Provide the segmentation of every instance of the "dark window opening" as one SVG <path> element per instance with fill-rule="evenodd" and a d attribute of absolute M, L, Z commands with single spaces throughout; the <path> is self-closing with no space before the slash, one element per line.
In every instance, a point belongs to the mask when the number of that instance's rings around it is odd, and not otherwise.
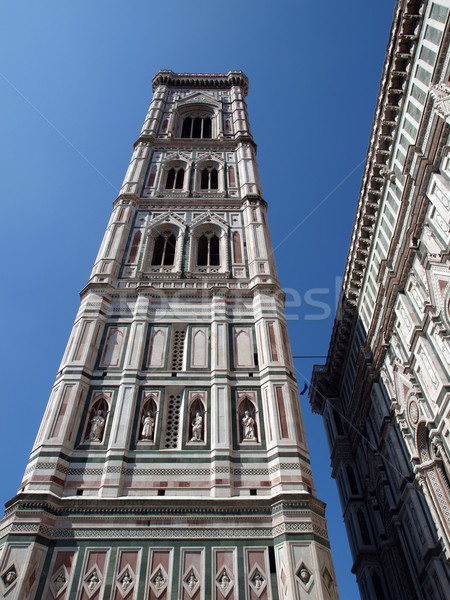
<path fill-rule="evenodd" d="M 209 264 L 212 266 L 218 266 L 219 264 L 219 238 L 215 235 L 214 235 L 209 239 L 210 245 L 210 257 Z"/>
<path fill-rule="evenodd" d="M 153 265 L 162 265 L 169 266 L 174 264 L 175 251 L 176 243 L 176 238 L 174 234 L 168 234 L 164 235 L 160 235 L 156 238 L 154 248 L 153 255 L 151 263 Z"/>
<path fill-rule="evenodd" d="M 275 554 L 273 546 L 269 546 L 268 549 L 269 559 L 269 563 L 270 573 L 276 573 L 276 567 Z"/>
<path fill-rule="evenodd" d="M 199 266 L 206 266 L 208 263 L 208 238 L 204 235 L 203 235 L 199 238 L 198 245 L 198 260 L 197 262 Z"/>
<path fill-rule="evenodd" d="M 372 575 L 372 579 L 373 587 L 375 592 L 376 600 L 384 600 L 385 598 L 384 590 L 379 577 L 377 573 L 373 573 Z"/>
<path fill-rule="evenodd" d="M 217 169 L 213 168 L 204 168 L 201 172 L 201 190 L 218 190 L 218 173 Z"/>
<path fill-rule="evenodd" d="M 211 170 L 210 175 L 210 189 L 218 189 L 218 172 L 215 168 Z"/>
<path fill-rule="evenodd" d="M 257 495 L 257 489 L 250 489 L 250 495 L 254 496 Z"/>
<path fill-rule="evenodd" d="M 182 132 L 181 137 L 183 138 L 187 138 L 191 137 L 192 117 L 188 117 L 184 119 L 182 128 Z"/>
<path fill-rule="evenodd" d="M 349 465 L 347 465 L 346 470 L 348 480 L 350 488 L 352 494 L 358 494 L 358 488 L 356 480 L 355 474 L 352 467 Z"/>
<path fill-rule="evenodd" d="M 338 436 L 339 435 L 345 435 L 343 426 L 340 414 L 334 409 L 333 408 L 333 413 L 334 419 L 336 426 Z"/>
<path fill-rule="evenodd" d="M 211 122 L 211 118 L 207 117 L 203 119 L 203 138 L 211 138 L 212 129 Z"/>
<path fill-rule="evenodd" d="M 200 117 L 196 117 L 193 122 L 192 132 L 191 137 L 194 138 L 200 138 L 203 136 L 201 135 L 202 129 L 202 120 Z"/>
<path fill-rule="evenodd" d="M 363 513 L 360 509 L 358 509 L 357 514 L 357 518 L 362 540 L 364 545 L 369 545 L 371 544 L 371 540 L 365 517 Z"/>
<path fill-rule="evenodd" d="M 175 169 L 173 168 L 171 169 L 170 169 L 167 176 L 166 185 L 166 189 L 172 189 L 174 188 L 175 178 Z"/>
<path fill-rule="evenodd" d="M 183 189 L 184 177 L 184 168 L 171 168 L 168 172 L 167 176 L 166 185 L 166 189 Z"/>
<path fill-rule="evenodd" d="M 159 496 L 165 496 L 165 490 L 161 489 L 158 489 L 157 494 Z"/>
<path fill-rule="evenodd" d="M 184 176 L 184 169 L 179 169 L 177 172 L 175 186 L 176 189 L 181 189 L 183 188 Z"/>
<path fill-rule="evenodd" d="M 220 262 L 219 239 L 216 234 L 208 235 L 203 234 L 198 240 L 197 263 L 198 266 L 219 266 Z"/>
<path fill-rule="evenodd" d="M 209 175 L 208 168 L 207 170 L 206 168 L 202 170 L 201 175 L 201 189 L 208 189 L 209 187 Z"/>
<path fill-rule="evenodd" d="M 183 121 L 181 136 L 183 138 L 212 138 L 212 122 L 210 117 L 186 117 Z"/>

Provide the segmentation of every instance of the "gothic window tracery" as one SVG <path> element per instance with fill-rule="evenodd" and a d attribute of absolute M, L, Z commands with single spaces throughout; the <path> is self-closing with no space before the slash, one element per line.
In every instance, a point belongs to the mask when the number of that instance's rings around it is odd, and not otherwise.
<path fill-rule="evenodd" d="M 218 190 L 218 169 L 210 167 L 204 167 L 201 172 L 201 184 L 200 186 L 202 190 Z"/>
<path fill-rule="evenodd" d="M 206 232 L 198 238 L 197 258 L 197 266 L 216 266 L 220 265 L 219 237 L 213 232 Z"/>
<path fill-rule="evenodd" d="M 370 535 L 365 516 L 361 508 L 356 511 L 356 515 L 361 536 L 363 544 L 367 545 L 371 545 L 371 540 Z"/>
<path fill-rule="evenodd" d="M 212 124 L 211 117 L 207 116 L 188 116 L 183 119 L 181 138 L 204 138 L 208 139 L 212 137 Z"/>
<path fill-rule="evenodd" d="M 184 168 L 180 166 L 181 167 L 173 167 L 167 172 L 167 176 L 165 188 L 170 190 L 177 189 L 183 189 L 184 183 L 184 176 L 185 172 Z"/>
<path fill-rule="evenodd" d="M 346 471 L 347 477 L 348 480 L 351 493 L 355 495 L 359 493 L 355 475 L 354 471 L 351 465 L 348 464 L 346 467 Z"/>
<path fill-rule="evenodd" d="M 170 266 L 174 264 L 176 241 L 175 235 L 169 229 L 156 237 L 151 264 L 153 266 L 159 265 Z"/>

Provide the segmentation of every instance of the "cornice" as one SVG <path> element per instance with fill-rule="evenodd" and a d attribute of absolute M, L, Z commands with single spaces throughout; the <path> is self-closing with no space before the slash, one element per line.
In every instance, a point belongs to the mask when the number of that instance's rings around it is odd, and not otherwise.
<path fill-rule="evenodd" d="M 152 80 L 152 89 L 154 93 L 159 85 L 165 85 L 169 87 L 182 88 L 219 89 L 229 89 L 234 86 L 242 87 L 245 97 L 248 92 L 248 79 L 244 73 L 240 70 L 230 71 L 226 74 L 216 73 L 175 73 L 171 70 L 161 70 L 156 73 Z"/>
<path fill-rule="evenodd" d="M 215 150 L 234 151 L 240 144 L 250 144 L 257 152 L 257 145 L 251 136 L 239 134 L 233 137 L 225 138 L 177 138 L 171 137 L 163 138 L 145 134 L 141 134 L 133 145 L 134 149 L 141 144 L 145 145 L 152 146 L 153 150 L 165 150 L 169 149 L 180 150 L 197 150 L 202 149 L 209 150 L 213 149 Z"/>
<path fill-rule="evenodd" d="M 284 511 L 311 511 L 324 518 L 326 504 L 305 492 L 304 494 L 285 494 L 271 498 L 259 496 L 255 499 L 236 497 L 219 499 L 201 498 L 190 499 L 182 498 L 131 498 L 127 497 L 110 499 L 90 497 L 82 498 L 77 496 L 60 498 L 45 493 L 39 494 L 22 493 L 17 495 L 6 504 L 5 517 L 9 517 L 12 513 L 44 511 L 55 516 L 84 515 L 96 516 L 102 514 L 123 516 L 134 515 L 146 516 L 151 515 L 238 515 L 272 515 Z"/>

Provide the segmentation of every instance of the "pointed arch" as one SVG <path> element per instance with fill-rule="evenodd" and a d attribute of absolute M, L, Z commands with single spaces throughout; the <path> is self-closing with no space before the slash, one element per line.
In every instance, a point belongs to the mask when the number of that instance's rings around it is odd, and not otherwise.
<path fill-rule="evenodd" d="M 204 403 L 199 395 L 192 398 L 189 408 L 189 417 L 188 422 L 189 428 L 187 440 L 191 442 L 204 442 L 205 440 L 206 427 L 205 420 L 206 411 Z"/>
<path fill-rule="evenodd" d="M 139 435 L 138 439 L 144 441 L 154 441 L 156 421 L 157 417 L 158 409 L 154 394 L 147 394 L 144 398 L 140 414 L 139 425 Z"/>
<path fill-rule="evenodd" d="M 106 419 L 109 409 L 109 404 L 107 400 L 104 396 L 100 396 L 93 401 L 87 415 L 84 440 L 88 442 L 96 442 L 100 443 L 104 441 Z"/>
<path fill-rule="evenodd" d="M 239 433 L 238 438 L 241 443 L 246 442 L 258 442 L 259 438 L 257 419 L 257 409 L 254 400 L 248 395 L 243 395 L 238 404 L 238 427 Z"/>

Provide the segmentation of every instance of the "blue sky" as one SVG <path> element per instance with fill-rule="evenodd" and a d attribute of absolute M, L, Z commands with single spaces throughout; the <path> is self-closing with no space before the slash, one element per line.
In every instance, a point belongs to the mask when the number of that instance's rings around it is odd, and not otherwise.
<path fill-rule="evenodd" d="M 1 228 L 3 271 L 2 418 L 0 451 L 4 457 L 0 501 L 10 500 L 18 488 L 79 304 L 78 293 L 86 283 L 107 222 L 151 98 L 151 78 L 161 68 L 181 72 L 223 72 L 241 68 L 250 79 L 248 106 L 253 135 L 258 147 L 258 159 L 281 286 L 287 291 L 287 312 L 293 355 L 326 355 L 329 343 L 339 282 L 343 272 L 395 1 L 327 0 L 230 0 L 226 3 L 201 0 L 163 2 L 121 0 L 17 2 L 5 0 L 0 4 L 0 98 L 2 118 L 0 144 L 3 198 Z M 330 461 L 321 418 L 311 413 L 306 395 L 301 398 L 318 497 L 328 503 L 327 516 L 341 599 L 359 598 L 334 480 L 330 476 Z M 298 359 L 296 363 L 300 389 L 310 377 L 314 360 Z M 318 300 L 331 308 L 317 307 Z"/>

